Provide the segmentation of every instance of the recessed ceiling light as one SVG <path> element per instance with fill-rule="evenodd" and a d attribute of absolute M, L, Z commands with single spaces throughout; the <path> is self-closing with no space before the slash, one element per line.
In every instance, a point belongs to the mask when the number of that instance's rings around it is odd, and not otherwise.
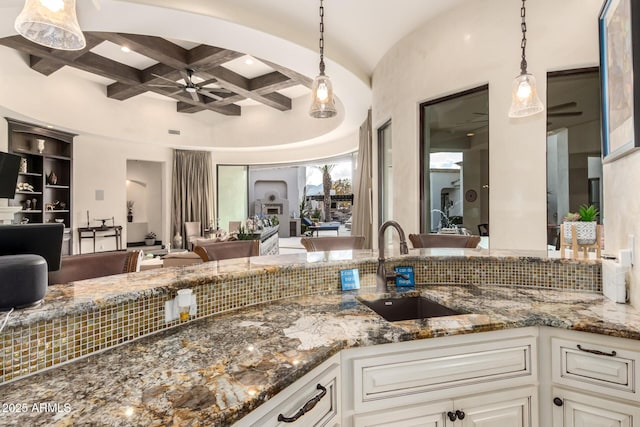
<path fill-rule="evenodd" d="M 248 58 L 243 62 L 247 65 L 251 65 L 255 63 L 254 62 L 252 58 Z"/>
<path fill-rule="evenodd" d="M 121 51 L 127 53 L 131 52 L 131 49 L 130 48 L 126 46 L 122 46 L 121 49 Z"/>
<path fill-rule="evenodd" d="M 473 132 L 468 132 L 466 135 L 469 137 L 472 137 L 476 134 Z"/>
<path fill-rule="evenodd" d="M 53 129 L 53 125 L 48 124 L 47 126 L 46 124 L 46 127 L 51 129 L 52 127 Z"/>

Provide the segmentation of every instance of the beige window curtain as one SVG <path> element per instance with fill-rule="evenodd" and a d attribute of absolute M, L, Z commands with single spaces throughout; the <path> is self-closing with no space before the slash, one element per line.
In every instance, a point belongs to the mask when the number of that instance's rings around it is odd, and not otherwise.
<path fill-rule="evenodd" d="M 180 150 L 174 150 L 172 197 L 172 237 L 179 233 L 182 237 L 183 247 L 185 247 L 187 241 L 184 226 L 185 222 L 199 221 L 202 228 L 208 227 L 213 217 L 213 181 L 211 153 L 207 152 Z"/>
<path fill-rule="evenodd" d="M 354 187 L 354 201 L 352 221 L 352 235 L 361 235 L 365 237 L 365 248 L 372 248 L 372 174 L 372 135 L 371 110 L 369 110 L 367 118 L 360 128 L 359 137 L 359 141 L 358 164 L 355 172 Z"/>

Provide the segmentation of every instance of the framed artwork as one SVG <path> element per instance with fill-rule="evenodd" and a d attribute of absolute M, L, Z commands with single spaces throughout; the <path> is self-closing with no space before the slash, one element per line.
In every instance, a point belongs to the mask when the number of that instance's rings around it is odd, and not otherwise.
<path fill-rule="evenodd" d="M 635 83 L 634 74 L 640 72 L 640 56 L 637 51 L 640 47 L 640 4 L 633 0 L 605 0 L 599 18 L 600 58 L 602 113 L 602 155 L 605 162 L 612 161 L 640 148 L 640 81 Z"/>

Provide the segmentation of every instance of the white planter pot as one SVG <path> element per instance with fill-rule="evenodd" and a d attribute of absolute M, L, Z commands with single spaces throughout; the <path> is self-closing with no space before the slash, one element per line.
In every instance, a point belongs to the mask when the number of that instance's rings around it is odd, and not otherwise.
<path fill-rule="evenodd" d="M 596 241 L 596 235 L 597 221 L 588 222 L 584 222 L 580 221 L 570 222 L 568 221 L 563 223 L 564 235 L 564 239 L 567 243 L 572 241 L 572 230 L 574 225 L 575 227 L 577 239 L 577 243 L 581 245 L 585 245 L 594 244 Z"/>
<path fill-rule="evenodd" d="M 155 245 L 155 239 L 145 239 L 145 245 L 150 246 L 151 246 Z"/>

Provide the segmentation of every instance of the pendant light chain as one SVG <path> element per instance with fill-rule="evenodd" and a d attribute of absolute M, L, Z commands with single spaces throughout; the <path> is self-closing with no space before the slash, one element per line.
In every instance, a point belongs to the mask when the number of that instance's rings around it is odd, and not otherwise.
<path fill-rule="evenodd" d="M 320 6 L 319 10 L 320 22 L 319 26 L 320 30 L 319 48 L 320 50 L 320 62 L 319 66 L 320 74 L 324 76 L 325 66 L 323 58 L 324 46 L 324 21 L 323 23 L 324 13 L 323 0 L 320 0 Z"/>
<path fill-rule="evenodd" d="M 525 52 L 527 42 L 526 35 L 527 30 L 526 23 L 526 15 L 525 0 L 523 0 L 521 8 L 521 16 L 522 20 L 521 25 L 522 36 L 521 45 L 522 52 L 521 67 L 521 74 L 527 74 L 527 64 Z"/>
<path fill-rule="evenodd" d="M 312 103 L 309 110 L 309 115 L 314 118 L 330 118 L 337 115 L 337 110 L 335 104 L 335 99 L 332 84 L 330 78 L 325 74 L 324 51 L 324 11 L 323 0 L 320 0 L 319 14 L 320 20 L 319 31 L 320 29 L 319 48 L 320 57 L 319 68 L 319 73 L 314 80 L 311 87 L 312 97 Z"/>

